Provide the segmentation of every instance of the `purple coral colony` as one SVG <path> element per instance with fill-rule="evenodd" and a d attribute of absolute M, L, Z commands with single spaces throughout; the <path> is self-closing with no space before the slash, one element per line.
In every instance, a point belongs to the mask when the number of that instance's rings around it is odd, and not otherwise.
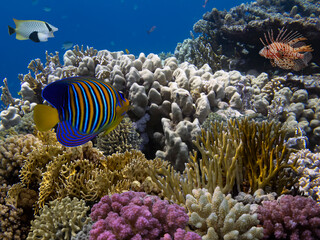
<path fill-rule="evenodd" d="M 5 108 L 1 110 L 0 155 L 1 211 L 0 238 L 6 240 L 33 239 L 138 240 L 254 240 L 261 239 L 320 240 L 320 44 L 320 13 L 319 0 L 258 0 L 223 11 L 214 9 L 204 14 L 202 19 L 194 24 L 193 31 L 197 34 L 177 45 L 174 54 L 154 54 L 134 56 L 127 51 L 111 52 L 77 45 L 63 53 L 63 62 L 59 60 L 59 55 L 46 53 L 46 64 L 37 59 L 31 61 L 28 67 L 30 73 L 18 75 L 21 81 L 20 99 L 12 97 L 5 78 L 1 98 Z M 16 33 L 19 40 L 47 41 L 57 29 L 48 23 L 39 21 L 26 22 L 15 20 L 16 29 L 9 27 L 9 34 Z M 47 116 L 53 117 L 47 126 L 37 124 Z M 35 32 L 29 29 L 36 26 L 40 28 Z M 54 93 L 59 93 L 60 99 L 55 98 Z M 57 129 L 52 127 L 59 122 Z"/>

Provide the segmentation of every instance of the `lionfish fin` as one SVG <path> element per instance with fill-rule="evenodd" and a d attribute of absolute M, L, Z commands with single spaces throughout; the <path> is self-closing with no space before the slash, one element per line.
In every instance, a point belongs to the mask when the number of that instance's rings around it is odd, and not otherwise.
<path fill-rule="evenodd" d="M 294 64 L 295 63 L 292 69 L 295 71 L 299 71 L 304 68 L 308 66 L 308 64 L 311 60 L 312 58 L 312 54 L 309 52 L 307 52 L 302 55 L 305 56 L 301 59 L 298 59 L 294 60 Z"/>
<path fill-rule="evenodd" d="M 296 52 L 312 52 L 313 50 L 311 46 L 312 45 L 306 45 L 296 48 L 295 49 Z"/>

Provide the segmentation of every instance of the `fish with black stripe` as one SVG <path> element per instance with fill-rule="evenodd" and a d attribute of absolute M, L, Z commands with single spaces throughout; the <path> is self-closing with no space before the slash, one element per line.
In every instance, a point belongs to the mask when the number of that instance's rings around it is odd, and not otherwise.
<path fill-rule="evenodd" d="M 123 95 L 123 94 L 107 83 L 91 77 L 71 77 L 56 81 L 46 86 L 42 91 L 42 96 L 51 106 L 40 104 L 36 105 L 34 109 L 34 120 L 37 127 L 40 131 L 46 131 L 51 129 L 58 123 L 56 135 L 59 142 L 65 146 L 72 147 L 81 145 L 87 142 L 102 132 L 109 133 L 119 124 L 126 113 L 129 109 L 129 101 Z"/>
<path fill-rule="evenodd" d="M 14 28 L 10 26 L 8 26 L 9 35 L 16 33 L 16 39 L 21 40 L 27 40 L 29 39 L 35 42 L 44 42 L 48 41 L 48 38 L 50 38 L 54 37 L 54 32 L 59 30 L 57 28 L 50 24 L 46 22 L 37 20 L 21 20 L 13 19 L 14 22 L 16 26 L 16 28 Z"/>

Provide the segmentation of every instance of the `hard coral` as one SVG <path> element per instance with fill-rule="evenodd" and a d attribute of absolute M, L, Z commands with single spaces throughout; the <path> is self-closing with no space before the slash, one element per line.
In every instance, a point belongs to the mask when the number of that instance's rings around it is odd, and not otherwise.
<path fill-rule="evenodd" d="M 75 236 L 82 228 L 86 224 L 91 220 L 87 215 L 88 208 L 83 200 L 78 200 L 77 198 L 73 198 L 72 201 L 69 197 L 63 198 L 65 199 L 51 201 L 47 207 L 47 205 L 40 211 L 40 215 L 35 218 L 31 225 L 31 229 L 28 235 L 27 240 L 31 240 L 44 239 L 42 240 L 60 239 L 69 240 L 71 236 Z"/>
<path fill-rule="evenodd" d="M 271 201 L 264 201 L 261 206 L 258 207 L 257 211 L 259 219 L 263 225 L 264 231 L 264 239 L 284 239 L 297 240 L 301 239 L 308 240 L 320 239 L 320 206 L 312 199 L 299 196 L 284 195 L 280 199 Z"/>
<path fill-rule="evenodd" d="M 117 152 L 119 153 L 123 153 L 132 149 L 137 149 L 137 151 L 140 147 L 141 141 L 138 134 L 133 126 L 132 122 L 129 118 L 125 117 L 120 123 L 113 131 L 106 135 L 105 133 L 101 133 L 97 138 L 97 146 L 101 152 L 102 150 L 106 156 Z"/>
<path fill-rule="evenodd" d="M 110 197 L 105 195 L 98 203 L 93 206 L 90 216 L 94 222 L 92 229 L 90 232 L 90 240 L 101 239 L 117 239 L 121 240 L 132 239 L 148 239 L 153 240 L 160 239 L 166 233 L 173 237 L 178 228 L 184 229 L 186 226 L 188 221 L 188 217 L 183 207 L 181 207 L 175 204 L 170 205 L 168 201 L 164 201 L 155 196 L 150 196 L 142 192 L 134 192 L 130 191 L 120 194 L 115 194 Z"/>
<path fill-rule="evenodd" d="M 211 195 L 206 189 L 194 189 L 191 194 L 186 195 L 186 205 L 189 212 L 188 214 L 190 217 L 189 224 L 196 229 L 196 232 L 201 235 L 203 240 L 236 239 L 251 240 L 255 239 L 255 240 L 263 238 L 263 229 L 257 226 L 259 222 L 257 218 L 257 214 L 250 214 L 250 205 L 244 205 L 231 198 L 230 194 L 226 196 L 222 193 L 218 186 Z"/>
<path fill-rule="evenodd" d="M 303 194 L 307 196 L 310 196 L 318 202 L 320 202 L 320 191 L 319 187 L 320 183 L 320 169 L 319 171 L 320 163 L 320 153 L 311 153 L 309 149 L 304 149 L 290 155 L 290 161 L 297 161 L 299 181 L 296 185 Z"/>
<path fill-rule="evenodd" d="M 275 190 L 280 192 L 286 187 L 291 187 L 294 183 L 296 178 L 288 174 L 288 169 L 296 171 L 296 161 L 288 162 L 290 151 L 285 145 L 284 140 L 284 132 L 279 129 L 280 125 L 273 122 L 269 123 L 264 122 L 261 124 L 245 119 L 241 121 L 228 120 L 228 128 L 222 124 L 218 123 L 213 124 L 210 130 L 202 130 L 202 135 L 197 137 L 195 144 L 201 154 L 201 159 L 198 159 L 197 152 L 193 151 L 183 173 L 178 172 L 170 165 L 165 166 L 155 169 L 150 169 L 149 173 L 153 180 L 163 192 L 165 197 L 179 204 L 184 204 L 186 195 L 191 193 L 192 189 L 201 187 L 208 189 L 209 193 L 213 193 L 215 187 L 219 186 L 224 194 L 233 191 L 249 191 L 253 192 L 260 188 Z"/>
<path fill-rule="evenodd" d="M 1 140 L 0 141 L 0 160 L 1 158 L 0 167 L 0 183 L 4 183 L 11 184 L 17 183 L 19 178 L 19 172 L 25 160 L 30 153 L 37 147 L 40 142 L 36 137 L 30 134 L 25 135 L 15 135 L 9 136 Z"/>

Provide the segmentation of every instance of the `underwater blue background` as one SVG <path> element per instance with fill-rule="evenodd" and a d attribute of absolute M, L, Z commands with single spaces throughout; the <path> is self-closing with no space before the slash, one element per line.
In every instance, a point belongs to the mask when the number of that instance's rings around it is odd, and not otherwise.
<path fill-rule="evenodd" d="M 98 50 L 105 49 L 112 51 L 124 51 L 128 49 L 131 54 L 137 55 L 141 52 L 147 54 L 151 53 L 169 52 L 173 53 L 177 43 L 189 37 L 194 23 L 201 18 L 204 13 L 214 8 L 228 10 L 232 7 L 241 4 L 242 0 L 209 0 L 203 9 L 204 0 L 94 0 L 90 1 L 86 0 L 11 0 L 2 3 L 0 18 L 1 19 L 0 34 L 2 48 L 1 53 L 0 75 L 1 85 L 4 78 L 8 79 L 9 88 L 12 94 L 17 97 L 17 93 L 20 89 L 19 73 L 27 74 L 27 65 L 32 59 L 39 58 L 45 63 L 45 51 L 51 52 L 60 51 L 60 61 L 65 51 L 61 49 L 63 42 L 70 41 L 75 44 L 93 47 Z M 47 42 L 35 43 L 30 40 L 20 41 L 15 39 L 15 34 L 9 37 L 7 25 L 15 27 L 12 18 L 23 20 L 41 20 L 46 21 L 60 29 Z M 146 33 L 153 26 L 157 27 L 151 34 Z"/>

